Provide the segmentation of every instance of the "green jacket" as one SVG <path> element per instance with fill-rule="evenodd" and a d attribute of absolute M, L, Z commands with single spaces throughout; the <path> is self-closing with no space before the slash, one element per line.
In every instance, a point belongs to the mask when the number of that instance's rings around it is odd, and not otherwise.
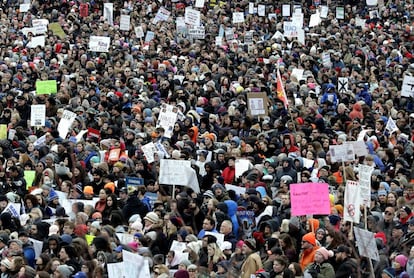
<path fill-rule="evenodd" d="M 320 265 L 313 263 L 307 266 L 305 270 L 305 272 L 318 274 L 316 276 L 312 275 L 312 277 L 323 278 L 334 278 L 335 276 L 335 272 L 333 267 L 330 263 L 326 262 L 325 262 Z"/>

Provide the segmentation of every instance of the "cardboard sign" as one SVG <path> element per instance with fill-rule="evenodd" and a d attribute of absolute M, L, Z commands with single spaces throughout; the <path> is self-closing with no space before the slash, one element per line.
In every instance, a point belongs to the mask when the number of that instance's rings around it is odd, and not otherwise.
<path fill-rule="evenodd" d="M 42 80 L 44 81 L 39 80 L 35 82 L 36 90 L 36 94 L 40 95 L 41 94 L 52 94 L 57 93 L 57 84 L 56 80 Z"/>
<path fill-rule="evenodd" d="M 401 91 L 401 96 L 406 97 L 414 97 L 414 77 L 412 76 L 405 75 L 403 81 L 403 83 Z"/>
<path fill-rule="evenodd" d="M 204 26 L 194 26 L 188 30 L 188 34 L 190 38 L 195 39 L 205 39 L 205 30 Z"/>
<path fill-rule="evenodd" d="M 190 7 L 187 7 L 185 10 L 185 14 L 184 19 L 186 24 L 193 26 L 198 26 L 200 25 L 201 15 L 200 11 L 195 10 Z"/>
<path fill-rule="evenodd" d="M 65 109 L 59 122 L 58 127 L 57 129 L 61 138 L 65 139 L 77 115 L 75 113 Z"/>
<path fill-rule="evenodd" d="M 248 107 L 248 111 L 249 115 L 253 117 L 260 116 L 267 116 L 268 114 L 268 104 L 267 97 L 266 93 L 248 93 L 247 96 Z"/>
<path fill-rule="evenodd" d="M 45 126 L 46 108 L 44 104 L 39 104 L 41 105 L 33 105 L 31 106 L 31 110 L 30 125 L 33 126 L 42 127 L 40 126 Z"/>
<path fill-rule="evenodd" d="M 330 214 L 329 186 L 329 185 L 325 183 L 301 183 L 299 184 L 291 184 L 290 187 L 291 209 L 292 215 L 299 216 L 317 214 L 327 215 Z"/>
<path fill-rule="evenodd" d="M 66 34 L 63 29 L 61 25 L 59 23 L 55 22 L 56 23 L 51 23 L 48 28 L 52 31 L 54 35 L 58 36 L 60 39 L 64 39 L 66 38 Z"/>
<path fill-rule="evenodd" d="M 244 17 L 244 13 L 242 12 L 234 12 L 232 18 L 232 20 L 233 24 L 244 23 L 245 19 Z"/>
<path fill-rule="evenodd" d="M 351 161 L 355 160 L 355 153 L 352 144 L 344 144 L 342 145 L 333 145 L 329 146 L 329 150 L 331 157 L 331 161 L 334 162 Z"/>
<path fill-rule="evenodd" d="M 164 7 L 160 7 L 156 15 L 153 20 L 153 24 L 157 24 L 158 22 L 167 21 L 171 14 L 172 13 L 165 8 Z"/>
<path fill-rule="evenodd" d="M 125 31 L 129 31 L 130 27 L 130 15 L 121 15 L 120 20 L 120 30 Z"/>
<path fill-rule="evenodd" d="M 197 176 L 195 172 L 191 167 L 191 161 L 183 160 L 177 160 L 161 159 L 160 164 L 160 168 L 159 183 L 162 184 L 176 185 L 180 185 L 192 188 L 194 192 L 198 193 L 200 191 Z"/>
<path fill-rule="evenodd" d="M 108 52 L 109 50 L 111 40 L 110 37 L 100 36 L 90 36 L 89 45 L 89 51 L 96 52 Z"/>

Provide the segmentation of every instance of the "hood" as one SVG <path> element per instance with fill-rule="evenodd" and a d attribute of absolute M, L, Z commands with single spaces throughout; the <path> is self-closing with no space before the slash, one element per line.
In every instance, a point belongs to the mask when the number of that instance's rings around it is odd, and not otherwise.
<path fill-rule="evenodd" d="M 194 126 L 193 126 L 188 130 L 192 130 L 194 133 L 192 137 L 191 136 L 191 141 L 194 141 L 192 142 L 197 143 L 197 140 L 199 131 L 198 127 Z"/>
<path fill-rule="evenodd" d="M 362 107 L 360 103 L 358 103 L 358 102 L 353 105 L 353 110 L 360 112 L 362 111 Z"/>
<path fill-rule="evenodd" d="M 231 217 L 236 214 L 237 210 L 237 203 L 235 201 L 231 200 L 226 200 L 223 202 L 227 205 L 228 211 L 228 215 Z"/>

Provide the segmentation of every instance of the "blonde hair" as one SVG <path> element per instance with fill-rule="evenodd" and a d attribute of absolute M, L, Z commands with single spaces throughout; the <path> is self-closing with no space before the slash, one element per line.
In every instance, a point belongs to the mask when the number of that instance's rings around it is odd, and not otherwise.
<path fill-rule="evenodd" d="M 216 243 L 211 243 L 206 246 L 214 249 L 214 253 L 212 257 L 209 256 L 208 260 L 211 261 L 211 259 L 213 263 L 216 263 L 225 258 L 224 254 L 223 253 L 219 247 Z"/>

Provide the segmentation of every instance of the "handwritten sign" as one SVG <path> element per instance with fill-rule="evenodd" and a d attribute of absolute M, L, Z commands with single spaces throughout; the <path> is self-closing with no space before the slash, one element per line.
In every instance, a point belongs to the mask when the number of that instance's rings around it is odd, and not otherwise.
<path fill-rule="evenodd" d="M 298 36 L 298 29 L 297 24 L 291 21 L 286 21 L 283 26 L 284 28 L 284 36 L 287 37 L 293 38 Z"/>
<path fill-rule="evenodd" d="M 120 30 L 125 31 L 129 31 L 130 27 L 130 15 L 121 15 L 120 20 Z"/>
<path fill-rule="evenodd" d="M 65 109 L 59 122 L 58 127 L 59 136 L 64 139 L 65 139 L 77 115 L 73 112 Z"/>
<path fill-rule="evenodd" d="M 355 237 L 358 248 L 359 255 L 365 257 L 378 261 L 379 261 L 379 254 L 376 242 L 374 237 L 374 233 L 371 232 L 357 227 L 354 227 L 354 229 Z"/>
<path fill-rule="evenodd" d="M 324 183 L 303 183 L 299 184 L 290 184 L 290 193 L 291 203 L 292 215 L 298 216 L 316 214 L 330 214 L 329 186 L 328 184 Z"/>
<path fill-rule="evenodd" d="M 201 15 L 200 11 L 195 10 L 189 7 L 188 6 L 185 10 L 185 15 L 184 19 L 186 24 L 194 26 L 199 26 L 200 24 Z"/>
<path fill-rule="evenodd" d="M 199 184 L 198 181 L 197 176 L 195 172 L 191 167 L 191 161 L 183 160 L 176 160 L 162 159 L 160 162 L 160 169 L 159 182 L 160 184 L 179 185 L 190 187 L 196 193 L 200 192 Z"/>
<path fill-rule="evenodd" d="M 406 97 L 410 97 L 410 96 L 414 97 L 414 77 L 412 76 L 405 75 L 403 81 L 403 83 L 401 91 L 401 96 Z"/>
<path fill-rule="evenodd" d="M 253 117 L 258 116 L 266 116 L 268 113 L 267 97 L 266 93 L 248 93 L 247 95 L 248 101 L 248 105 L 249 111 L 248 109 L 249 114 Z"/>
<path fill-rule="evenodd" d="M 41 80 L 37 81 L 36 82 L 36 94 L 50 94 L 57 93 L 57 84 L 56 80 L 47 80 L 39 81 Z"/>
<path fill-rule="evenodd" d="M 243 23 L 245 21 L 244 17 L 244 13 L 242 12 L 234 12 L 232 18 L 233 25 L 234 24 Z"/>
<path fill-rule="evenodd" d="M 345 188 L 344 205 L 344 220 L 347 221 L 353 222 L 357 224 L 360 222 L 361 213 L 360 208 L 361 202 L 360 189 L 359 182 L 353 181 L 348 180 Z"/>
<path fill-rule="evenodd" d="M 166 9 L 167 8 L 161 7 L 160 8 L 157 13 L 153 20 L 153 24 L 157 24 L 158 22 L 167 21 L 170 16 L 171 12 Z"/>
<path fill-rule="evenodd" d="M 203 26 L 194 26 L 194 27 L 189 29 L 188 31 L 188 35 L 193 39 L 204 39 L 205 37 L 205 27 Z"/>
<path fill-rule="evenodd" d="M 360 190 L 362 202 L 362 204 L 368 207 L 369 209 L 371 202 L 371 175 L 374 169 L 372 166 L 367 165 L 359 164 L 358 168 L 359 178 Z"/>
<path fill-rule="evenodd" d="M 353 144 L 344 144 L 342 145 L 333 145 L 329 146 L 329 150 L 331 157 L 331 161 L 334 162 L 339 162 L 352 161 L 355 159 L 355 155 L 354 151 Z"/>
<path fill-rule="evenodd" d="M 89 51 L 98 52 L 107 52 L 109 51 L 110 43 L 110 37 L 102 36 L 90 36 L 89 45 Z"/>

